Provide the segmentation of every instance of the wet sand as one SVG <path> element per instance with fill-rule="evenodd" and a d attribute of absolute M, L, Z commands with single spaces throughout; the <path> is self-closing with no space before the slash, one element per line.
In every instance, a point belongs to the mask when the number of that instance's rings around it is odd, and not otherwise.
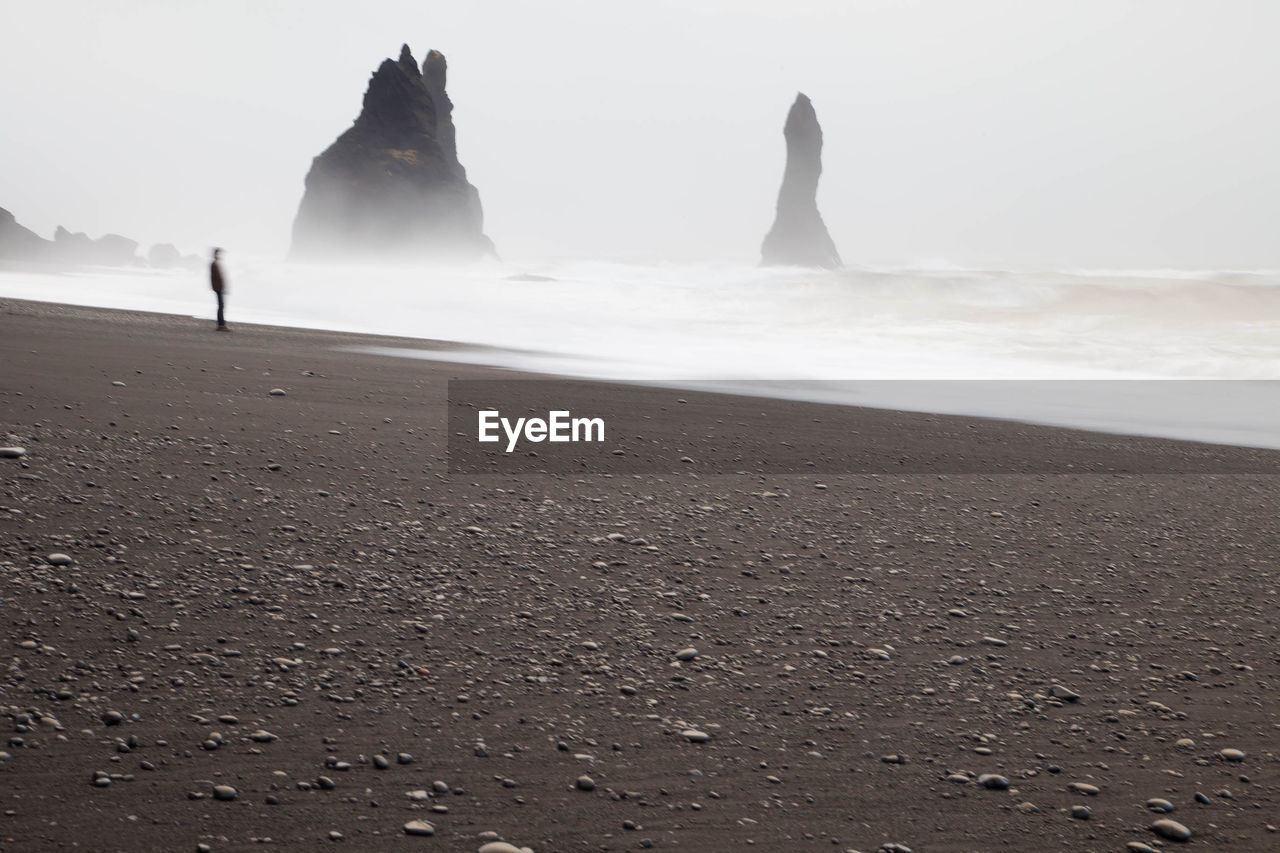
<path fill-rule="evenodd" d="M 447 381 L 514 377 L 507 371 L 351 353 L 342 347 L 409 345 L 407 341 L 244 325 L 226 336 L 193 319 L 0 300 L 0 445 L 26 448 L 23 459 L 0 459 L 0 561 L 6 665 L 0 686 L 7 740 L 0 763 L 0 846 L 7 850 L 160 850 L 319 849 L 475 851 L 493 837 L 543 853 L 578 850 L 1101 851 L 1185 846 L 1150 829 L 1162 817 L 1190 829 L 1188 849 L 1277 850 L 1280 824 L 1279 484 L 1276 453 L 963 419 L 594 384 L 591 395 L 605 414 L 685 398 L 684 422 L 648 438 L 647 451 L 711 460 L 725 451 L 696 418 L 760 415 L 760 447 L 800 443 L 836 457 L 938 459 L 904 474 L 838 473 L 850 465 L 815 466 L 812 473 L 669 471 L 449 474 Z M 1117 474 L 1138 459 L 1213 473 Z M 435 836 L 406 835 L 408 821 L 429 821 Z M 968 474 L 946 472 L 956 455 L 974 465 Z M 1174 811 L 1157 815 L 1148 800 L 1166 799 Z"/>

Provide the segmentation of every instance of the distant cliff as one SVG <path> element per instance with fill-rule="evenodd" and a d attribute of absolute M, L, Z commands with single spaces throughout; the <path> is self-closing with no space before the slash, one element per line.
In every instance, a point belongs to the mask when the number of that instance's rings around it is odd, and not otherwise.
<path fill-rule="evenodd" d="M 785 171 L 777 202 L 775 222 L 762 243 L 762 264 L 836 268 L 843 264 L 817 207 L 816 196 L 819 179 L 822 171 L 821 158 L 823 135 L 810 99 L 801 92 L 796 98 L 788 114 L 784 129 L 787 150 Z"/>
<path fill-rule="evenodd" d="M 40 237 L 32 231 L 19 224 L 10 211 L 0 208 L 0 258 L 12 260 L 33 261 L 40 261 L 52 247 L 52 243 Z"/>
<path fill-rule="evenodd" d="M 436 258 L 451 260 L 475 259 L 493 253 L 493 244 L 482 232 L 483 218 L 478 191 L 469 182 L 457 155 L 451 102 L 445 90 L 446 62 L 441 52 L 429 51 L 420 70 L 406 44 L 397 61 L 385 60 L 371 77 L 360 112 L 353 125 L 312 162 L 293 230 L 291 259 L 312 260 L 338 256 L 368 257 L 372 256 Z"/>
<path fill-rule="evenodd" d="M 201 258 L 193 255 L 182 256 L 172 244 L 158 244 L 152 248 L 146 260 L 137 254 L 138 244 L 135 240 L 110 233 L 94 240 L 82 232 L 72 233 L 61 226 L 57 227 L 53 240 L 46 240 L 17 222 L 13 214 L 0 207 L 0 260 L 64 267 L 69 266 L 148 266 L 159 268 L 178 266 L 202 266 Z"/>

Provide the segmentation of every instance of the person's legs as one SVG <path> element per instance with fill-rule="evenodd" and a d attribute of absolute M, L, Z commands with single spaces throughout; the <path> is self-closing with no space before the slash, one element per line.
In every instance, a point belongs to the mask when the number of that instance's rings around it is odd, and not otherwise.
<path fill-rule="evenodd" d="M 225 304 L 224 299 L 224 294 L 221 292 L 216 292 L 218 306 L 217 311 L 217 328 L 226 328 L 224 313 Z"/>

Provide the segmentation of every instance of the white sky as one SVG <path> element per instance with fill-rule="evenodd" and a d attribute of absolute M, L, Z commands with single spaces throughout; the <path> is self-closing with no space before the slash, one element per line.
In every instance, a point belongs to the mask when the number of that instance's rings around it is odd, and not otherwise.
<path fill-rule="evenodd" d="M 482 197 L 488 234 L 512 261 L 550 256 L 754 262 L 771 219 L 783 162 L 782 124 L 796 90 L 811 96 L 827 137 L 819 204 L 846 263 L 899 263 L 936 259 L 983 265 L 1278 267 L 1280 258 L 1280 1 L 1256 0 L 567 0 L 455 2 L 68 2 L 0 0 L 0 204 L 45 237 L 59 224 L 96 235 L 109 231 L 198 252 L 215 243 L 238 251 L 283 254 L 309 162 L 352 122 L 371 71 L 408 41 L 419 61 L 430 47 L 447 55 L 461 158 Z"/>

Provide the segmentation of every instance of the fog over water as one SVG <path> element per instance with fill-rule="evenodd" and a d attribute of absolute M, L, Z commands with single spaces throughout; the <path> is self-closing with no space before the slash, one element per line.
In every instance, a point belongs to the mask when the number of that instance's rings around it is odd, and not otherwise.
<path fill-rule="evenodd" d="M 283 257 L 309 162 L 350 124 L 372 70 L 407 41 L 420 58 L 431 47 L 448 55 L 460 156 L 486 207 L 486 230 L 506 259 L 579 258 L 642 261 L 756 262 L 783 169 L 782 122 L 797 90 L 812 97 L 827 138 L 819 203 L 843 258 L 854 264 L 906 264 L 939 259 L 965 266 L 1280 267 L 1280 241 L 1274 239 L 1280 183 L 1280 53 L 1274 49 L 1280 6 L 1270 0 L 1042 0 L 770 0 L 561 0 L 467 3 L 51 2 L 6 4 L 0 35 L 0 104 L 0 204 L 46 238 L 58 224 L 95 235 L 110 231 L 195 252 L 215 243 L 269 258 Z"/>
<path fill-rule="evenodd" d="M 231 320 L 391 334 L 471 344 L 462 350 L 425 345 L 372 350 L 382 355 L 459 361 L 589 378 L 637 381 L 838 403 L 998 417 L 1110 431 L 1280 448 L 1280 272 L 1079 271 L 1055 272 L 869 268 L 817 271 L 724 264 L 641 265 L 591 261 L 540 264 L 535 270 L 549 281 L 512 281 L 523 268 L 497 261 L 456 268 L 335 268 L 240 261 L 231 264 Z M 211 323 L 213 305 L 200 273 L 104 271 L 62 276 L 0 274 L 0 295 L 196 315 Z M 1233 380 L 1182 382 L 1109 380 Z"/>

